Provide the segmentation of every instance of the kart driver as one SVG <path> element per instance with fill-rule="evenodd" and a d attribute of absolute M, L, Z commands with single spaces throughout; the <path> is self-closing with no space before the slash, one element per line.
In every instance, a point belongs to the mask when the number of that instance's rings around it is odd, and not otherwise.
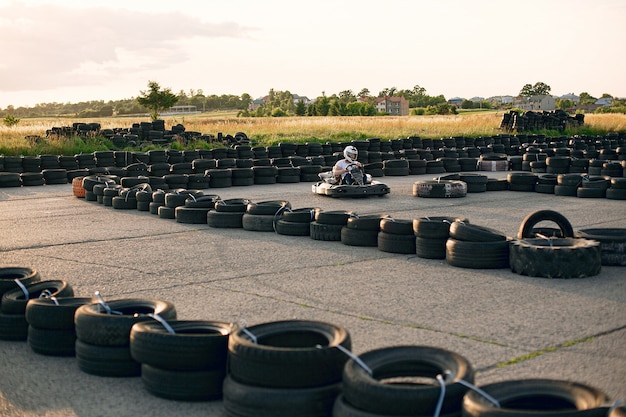
<path fill-rule="evenodd" d="M 337 161 L 333 168 L 333 173 L 335 177 L 341 178 L 341 182 L 350 185 L 354 182 L 350 171 L 355 167 L 361 168 L 362 164 L 357 160 L 358 154 L 358 150 L 353 146 L 346 146 L 343 152 L 345 158 Z"/>

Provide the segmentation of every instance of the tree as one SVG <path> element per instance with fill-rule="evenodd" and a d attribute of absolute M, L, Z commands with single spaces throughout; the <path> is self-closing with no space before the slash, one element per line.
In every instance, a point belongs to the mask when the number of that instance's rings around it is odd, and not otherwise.
<path fill-rule="evenodd" d="M 17 125 L 20 121 L 20 119 L 10 114 L 8 114 L 4 117 L 3 122 L 6 125 L 4 126 L 11 127 Z"/>
<path fill-rule="evenodd" d="M 156 120 L 159 116 L 160 111 L 168 109 L 177 103 L 179 98 L 177 95 L 173 94 L 169 88 L 162 89 L 158 83 L 154 81 L 148 81 L 148 90 L 144 91 L 140 91 L 141 96 L 137 97 L 137 102 L 149 110 L 151 119 Z"/>
<path fill-rule="evenodd" d="M 358 97 L 369 97 L 370 95 L 370 90 L 366 88 L 362 88 L 358 94 Z"/>
<path fill-rule="evenodd" d="M 579 102 L 581 105 L 588 104 L 594 104 L 597 100 L 597 99 L 586 92 L 582 92 L 579 96 Z"/>
<path fill-rule="evenodd" d="M 525 84 L 520 91 L 519 95 L 522 96 L 528 97 L 536 95 L 549 95 L 551 90 L 550 86 L 542 82 L 537 82 L 533 85 L 529 84 Z"/>
<path fill-rule="evenodd" d="M 298 116 L 305 116 L 306 114 L 306 108 L 305 104 L 303 100 L 299 100 L 296 105 L 296 107 L 295 114 Z"/>

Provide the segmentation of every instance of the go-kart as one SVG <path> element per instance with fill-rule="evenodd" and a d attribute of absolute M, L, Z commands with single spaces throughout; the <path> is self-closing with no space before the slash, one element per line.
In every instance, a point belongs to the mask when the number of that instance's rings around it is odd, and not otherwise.
<path fill-rule="evenodd" d="M 349 168 L 352 179 L 352 183 L 348 184 L 344 182 L 339 178 L 335 177 L 332 171 L 323 172 L 318 174 L 321 180 L 312 185 L 312 191 L 317 194 L 335 197 L 350 197 L 355 198 L 373 196 L 382 196 L 389 193 L 390 189 L 386 184 L 373 180 L 370 174 L 364 173 L 362 168 L 355 165 L 350 165 Z"/>

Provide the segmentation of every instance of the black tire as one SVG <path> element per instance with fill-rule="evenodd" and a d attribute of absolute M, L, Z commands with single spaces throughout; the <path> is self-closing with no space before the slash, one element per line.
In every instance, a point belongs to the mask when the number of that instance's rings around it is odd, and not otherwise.
<path fill-rule="evenodd" d="M 109 377 L 133 377 L 140 376 L 141 372 L 141 364 L 133 360 L 130 354 L 130 350 L 128 346 L 102 346 L 89 344 L 77 339 L 75 346 L 75 354 L 77 363 L 80 370 L 88 374 Z"/>
<path fill-rule="evenodd" d="M 456 180 L 440 180 L 442 181 L 434 180 L 430 181 L 426 180 L 416 181 L 413 185 L 413 196 L 429 198 L 456 198 L 465 197 L 467 193 L 467 184 L 464 182 Z"/>
<path fill-rule="evenodd" d="M 463 380 L 470 383 L 474 383 L 474 370 L 467 359 L 456 353 L 438 348 L 423 346 L 396 346 L 369 351 L 358 356 L 365 363 L 373 372 L 373 377 L 353 360 L 349 360 L 344 367 L 343 378 L 343 395 L 347 403 L 359 409 L 387 416 L 427 416 L 433 414 L 440 396 L 440 388 L 435 376 L 440 375 L 445 378 L 445 371 L 451 371 L 452 379 L 446 383 L 445 395 L 441 412 L 446 414 L 460 411 L 463 397 L 469 389 L 457 381 Z M 417 382 L 386 382 L 401 377 L 419 378 Z M 424 382 L 424 377 L 430 381 Z"/>
<path fill-rule="evenodd" d="M 389 253 L 410 254 L 415 254 L 415 238 L 414 234 L 406 235 L 387 233 L 382 231 L 377 234 L 377 246 L 378 250 Z"/>
<path fill-rule="evenodd" d="M 75 312 L 81 305 L 89 304 L 93 302 L 91 298 L 83 297 L 64 297 L 56 299 L 56 302 L 49 298 L 35 299 L 30 300 L 26 305 L 25 316 L 29 325 L 42 329 L 61 330 L 74 330 L 74 318 Z"/>
<path fill-rule="evenodd" d="M 454 221 L 450 226 L 449 235 L 453 239 L 471 242 L 491 242 L 504 241 L 508 238 L 504 234 L 494 229 L 482 226 L 467 223 L 458 221 Z"/>
<path fill-rule="evenodd" d="M 310 417 L 327 417 L 331 415 L 334 401 L 341 391 L 341 383 L 324 385 L 317 387 L 292 389 L 259 387 L 240 383 L 230 376 L 227 376 L 223 384 L 223 405 L 228 417 L 268 417 L 287 416 Z"/>
<path fill-rule="evenodd" d="M 606 197 L 607 199 L 618 200 L 626 200 L 626 189 L 618 188 L 610 188 L 606 190 Z"/>
<path fill-rule="evenodd" d="M 443 238 L 425 238 L 417 236 L 416 235 L 415 240 L 416 255 L 421 258 L 430 259 L 446 259 L 446 247 L 447 237 Z"/>
<path fill-rule="evenodd" d="M 456 267 L 475 269 L 498 269 L 509 268 L 509 241 L 472 242 L 457 240 L 450 237 L 446 243 L 446 263 Z"/>
<path fill-rule="evenodd" d="M 535 185 L 534 190 L 535 192 L 539 193 L 550 194 L 554 194 L 555 185 L 547 184 L 541 184 L 539 183 Z"/>
<path fill-rule="evenodd" d="M 136 208 L 138 211 L 142 211 L 146 212 L 150 210 L 150 202 L 137 201 Z"/>
<path fill-rule="evenodd" d="M 554 194 L 557 196 L 563 196 L 576 197 L 577 195 L 577 186 L 556 185 L 554 188 Z"/>
<path fill-rule="evenodd" d="M 562 186 L 573 187 L 577 187 L 581 185 L 583 176 L 579 174 L 560 174 L 558 175 L 557 176 L 557 185 Z"/>
<path fill-rule="evenodd" d="M 167 322 L 176 333 L 170 334 L 159 322 L 143 322 L 133 325 L 130 334 L 130 346 L 131 356 L 138 362 L 162 369 L 185 371 L 192 371 L 218 369 L 226 370 L 228 339 L 231 329 L 231 324 L 221 322 L 205 321 L 173 320 Z"/>
<path fill-rule="evenodd" d="M 255 203 L 251 202 L 247 205 L 246 209 L 246 213 L 256 215 L 275 215 L 279 214 L 285 210 L 291 208 L 291 204 L 285 200 L 275 200 L 271 201 L 264 201 Z"/>
<path fill-rule="evenodd" d="M 256 344 L 242 328 L 235 331 L 230 335 L 228 358 L 230 376 L 235 380 L 244 384 L 275 388 L 306 388 L 323 386 L 340 382 L 343 368 L 348 357 L 335 346 L 340 345 L 349 350 L 351 349 L 351 341 L 349 333 L 344 328 L 323 322 L 299 320 L 289 320 L 266 323 L 248 327 L 247 331 L 256 337 Z"/>
<path fill-rule="evenodd" d="M 75 326 L 78 339 L 89 344 L 105 346 L 128 346 L 130 342 L 130 332 L 133 325 L 142 321 L 153 320 L 147 314 L 152 313 L 160 316 L 166 320 L 176 320 L 176 311 L 174 305 L 168 301 L 145 299 L 122 299 L 107 302 L 110 309 L 121 314 L 108 314 L 103 307 L 97 303 L 83 305 L 76 310 L 75 317 Z"/>
<path fill-rule="evenodd" d="M 352 229 L 347 226 L 343 226 L 341 230 L 341 241 L 344 245 L 353 246 L 376 247 L 378 246 L 378 231 L 374 230 Z"/>
<path fill-rule="evenodd" d="M 309 224 L 310 231 L 309 233 L 310 237 L 315 240 L 328 241 L 341 241 L 341 230 L 344 225 L 338 224 L 325 224 L 314 221 Z"/>
<path fill-rule="evenodd" d="M 301 208 L 293 210 L 289 209 L 282 212 L 280 219 L 289 222 L 309 223 L 315 220 L 315 214 L 320 208 L 313 207 L 309 208 Z"/>
<path fill-rule="evenodd" d="M 8 314 L 25 314 L 27 304 L 30 299 L 36 299 L 44 293 L 48 292 L 50 296 L 57 297 L 70 297 L 74 295 L 71 285 L 66 280 L 45 280 L 26 285 L 25 287 L 28 293 L 28 298 L 21 288 L 11 290 L 4 293 L 2 297 L 2 301 L 0 307 L 3 313 Z"/>
<path fill-rule="evenodd" d="M 302 222 L 288 221 L 281 218 L 274 225 L 276 233 L 281 235 L 300 236 L 310 236 L 310 222 Z"/>
<path fill-rule="evenodd" d="M 242 214 L 242 228 L 249 231 L 272 232 L 274 231 L 274 215 L 263 215 L 251 214 L 247 212 Z"/>
<path fill-rule="evenodd" d="M 510 265 L 512 272 L 533 277 L 554 278 L 583 278 L 598 275 L 601 270 L 601 254 L 599 242 L 593 240 L 572 238 L 555 239 L 525 239 L 512 241 L 510 247 Z"/>
<path fill-rule="evenodd" d="M 317 210 L 315 214 L 315 221 L 318 223 L 328 225 L 346 225 L 348 220 L 350 216 L 350 212 L 341 210 L 329 211 Z"/>
<path fill-rule="evenodd" d="M 176 209 L 163 205 L 158 207 L 157 212 L 159 218 L 166 219 L 174 219 L 176 218 L 175 211 Z"/>
<path fill-rule="evenodd" d="M 605 198 L 606 196 L 607 189 L 597 188 L 590 188 L 580 187 L 578 188 L 577 189 L 576 196 L 579 198 Z"/>
<path fill-rule="evenodd" d="M 221 199 L 219 195 L 211 194 L 213 195 L 203 195 L 199 197 L 193 196 L 189 196 L 185 201 L 185 207 L 198 208 L 206 208 L 213 209 L 215 206 L 215 202 Z"/>
<path fill-rule="evenodd" d="M 607 409 L 604 405 L 608 400 L 606 394 L 592 387 L 575 382 L 543 379 L 529 379 L 525 380 L 512 380 L 485 385 L 478 387 L 499 403 L 501 407 L 496 407 L 481 395 L 473 391 L 468 392 L 463 400 L 463 415 L 469 417 L 549 417 L 558 415 L 564 417 L 606 417 Z"/>
<path fill-rule="evenodd" d="M 348 218 L 346 225 L 347 228 L 355 230 L 368 231 L 373 231 L 377 232 L 380 231 L 380 226 L 381 220 L 388 217 L 387 215 L 369 215 L 361 216 L 354 214 Z"/>
<path fill-rule="evenodd" d="M 137 200 L 134 198 L 117 196 L 112 198 L 112 207 L 115 209 L 121 209 L 136 210 L 137 208 Z"/>
<path fill-rule="evenodd" d="M 75 351 L 76 334 L 74 330 L 60 329 L 43 329 L 28 325 L 28 343 L 34 353 L 50 356 L 75 356 Z"/>
<path fill-rule="evenodd" d="M 222 391 L 223 381 L 226 374 L 225 369 L 196 370 L 190 371 L 163 369 L 143 363 L 141 366 L 141 379 L 147 391 L 156 396 L 162 398 L 180 401 L 207 401 L 218 400 L 222 398 Z"/>
<path fill-rule="evenodd" d="M 219 200 L 215 202 L 215 211 L 220 212 L 231 212 L 242 213 L 246 212 L 247 206 L 250 202 L 248 199 L 238 198 L 231 198 L 233 199 Z"/>
<path fill-rule="evenodd" d="M 41 277 L 37 270 L 27 267 L 0 267 L 0 298 L 6 292 L 15 289 L 20 288 L 14 280 L 18 280 L 21 284 L 26 285 L 40 281 Z"/>
<path fill-rule="evenodd" d="M 207 213 L 212 209 L 208 208 L 190 207 L 184 206 L 180 206 L 175 208 L 175 218 L 178 223 L 191 224 L 207 224 Z"/>
<path fill-rule="evenodd" d="M 489 178 L 486 186 L 486 190 L 489 191 L 504 191 L 508 189 L 508 181 L 504 178 L 497 179 L 495 178 Z"/>
<path fill-rule="evenodd" d="M 207 213 L 207 222 L 208 226 L 215 228 L 243 228 L 242 219 L 244 212 L 221 212 L 212 210 Z"/>
<path fill-rule="evenodd" d="M 390 234 L 405 235 L 409 235 L 414 236 L 413 227 L 413 220 L 400 219 L 396 219 L 389 217 L 380 220 L 380 231 Z"/>
<path fill-rule="evenodd" d="M 596 228 L 594 229 L 584 229 L 580 230 L 576 233 L 576 237 L 598 241 L 600 244 L 602 265 L 611 266 L 626 266 L 626 228 L 612 228 L 608 229 Z"/>
<path fill-rule="evenodd" d="M 28 334 L 28 322 L 23 314 L 8 314 L 0 313 L 0 340 L 15 341 L 26 341 Z"/>
<path fill-rule="evenodd" d="M 442 216 L 435 216 L 431 217 L 421 217 L 413 220 L 413 231 L 415 235 L 421 238 L 434 239 L 447 239 L 449 235 L 450 226 L 453 222 L 457 221 L 469 224 L 469 220 L 465 218 Z"/>
<path fill-rule="evenodd" d="M 538 210 L 527 215 L 523 220 L 520 226 L 517 237 L 518 239 L 533 238 L 534 236 L 531 232 L 534 227 L 539 223 L 543 221 L 549 221 L 555 223 L 561 231 L 563 237 L 574 237 L 574 232 L 571 223 L 561 214 L 552 210 Z"/>

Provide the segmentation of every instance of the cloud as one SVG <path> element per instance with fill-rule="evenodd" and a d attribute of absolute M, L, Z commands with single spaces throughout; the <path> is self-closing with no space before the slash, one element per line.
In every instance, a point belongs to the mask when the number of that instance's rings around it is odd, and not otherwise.
<path fill-rule="evenodd" d="M 154 13 L 97 7 L 89 8 L 71 8 L 49 4 L 31 7 L 13 3 L 0 9 L 0 49 L 5 53 L 0 68 L 0 91 L 40 90 L 70 86 L 99 84 L 111 81 L 120 76 L 153 68 L 163 69 L 189 59 L 189 54 L 183 46 L 184 41 L 195 38 L 249 38 L 255 29 L 231 22 L 207 23 L 196 17 L 176 12 Z"/>

